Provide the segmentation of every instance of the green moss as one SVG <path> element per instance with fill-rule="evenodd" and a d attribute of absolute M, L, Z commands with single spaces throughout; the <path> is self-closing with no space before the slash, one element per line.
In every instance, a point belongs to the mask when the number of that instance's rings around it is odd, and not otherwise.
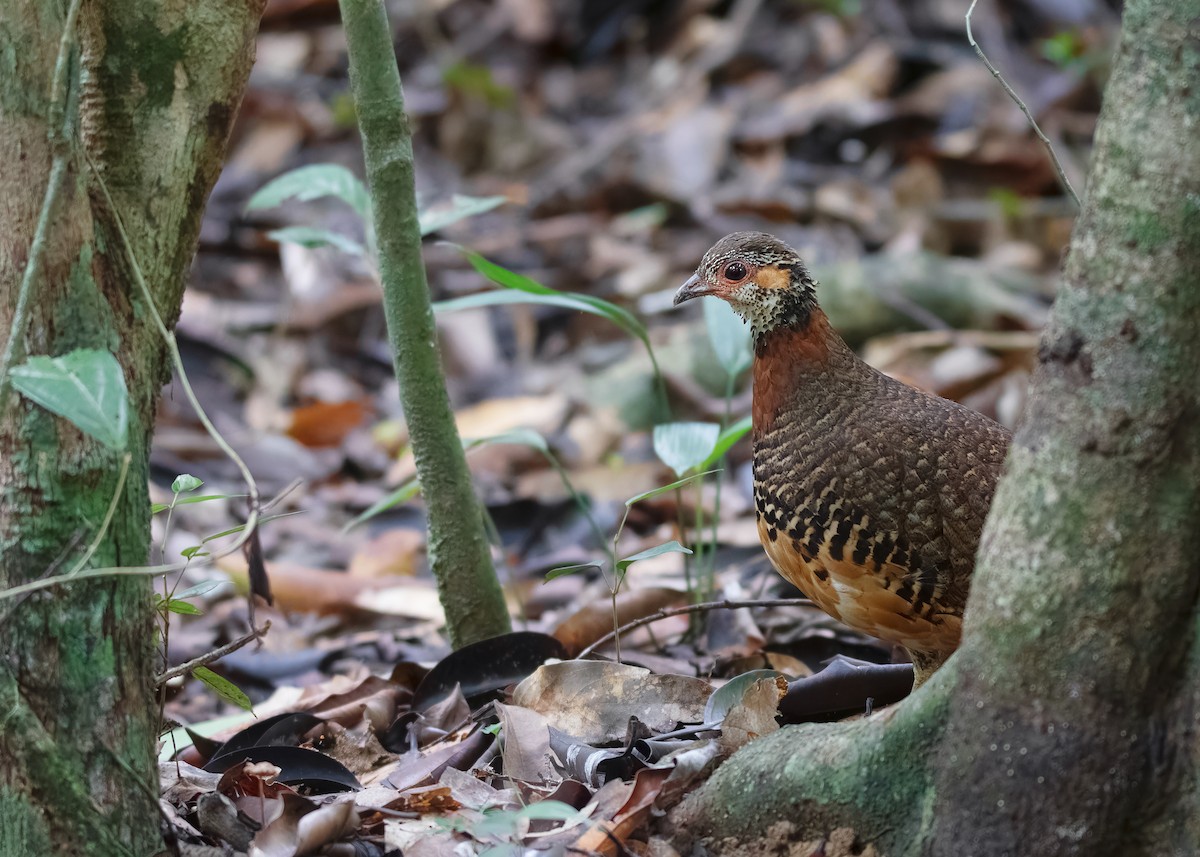
<path fill-rule="evenodd" d="M 1161 218 L 1155 213 L 1143 210 L 1136 210 L 1131 213 L 1129 222 L 1128 233 L 1129 240 L 1144 252 L 1152 252 L 1171 240 L 1174 232 L 1166 226 Z"/>
<path fill-rule="evenodd" d="M 71 342 L 62 342 L 63 351 L 69 348 L 98 348 L 115 352 L 119 351 L 120 341 L 111 308 L 101 295 L 92 273 L 94 252 L 91 244 L 84 244 L 76 261 L 69 274 L 64 298 L 56 309 L 55 317 L 62 320 L 61 327 L 71 338 Z"/>
<path fill-rule="evenodd" d="M 105 34 L 110 44 L 122 46 L 117 50 L 109 50 L 105 56 L 104 67 L 106 96 L 118 101 L 128 98 L 131 93 L 143 93 L 144 106 L 150 109 L 162 109 L 170 106 L 175 94 L 176 69 L 184 60 L 188 26 L 183 24 L 168 33 L 162 32 L 154 22 L 145 16 L 123 21 L 116 15 L 108 19 Z"/>
<path fill-rule="evenodd" d="M 873 842 L 889 855 L 918 854 L 926 839 L 934 805 L 932 759 L 942 735 L 954 676 L 952 666 L 945 667 L 918 692 L 895 708 L 861 721 L 789 727 L 749 745 L 721 767 L 701 790 L 685 804 L 676 821 L 716 840 L 728 837 L 752 839 L 760 836 L 779 820 L 796 823 L 800 837 L 819 837 L 838 827 L 853 827 L 861 840 Z"/>
<path fill-rule="evenodd" d="M 53 849 L 46 826 L 46 819 L 36 806 L 31 805 L 26 795 L 0 787 L 0 818 L 4 818 L 4 824 L 0 826 L 0 855 L 51 854 Z"/>
<path fill-rule="evenodd" d="M 57 47 L 57 36 L 52 42 L 35 38 L 35 34 L 60 32 L 65 18 L 67 4 L 54 2 L 17 2 L 6 6 L 4 19 L 0 24 L 0 112 L 44 119 L 49 107 L 48 97 Z"/>
<path fill-rule="evenodd" d="M 1182 211 L 1179 227 L 1180 244 L 1194 253 L 1200 250 L 1200 194 L 1188 194 L 1183 198 Z"/>

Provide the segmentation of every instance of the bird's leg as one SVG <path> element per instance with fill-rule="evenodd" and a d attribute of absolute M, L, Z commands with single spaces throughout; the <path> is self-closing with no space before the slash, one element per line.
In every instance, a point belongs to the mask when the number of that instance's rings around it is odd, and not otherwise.
<path fill-rule="evenodd" d="M 923 684 L 946 660 L 948 655 L 936 652 L 920 652 L 912 650 L 907 650 L 913 662 L 914 676 L 913 688 L 914 690 Z"/>

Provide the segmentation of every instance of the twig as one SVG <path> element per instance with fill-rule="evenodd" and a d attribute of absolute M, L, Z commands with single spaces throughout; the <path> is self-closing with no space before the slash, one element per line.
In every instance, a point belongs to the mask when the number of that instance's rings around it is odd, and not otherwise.
<path fill-rule="evenodd" d="M 68 59 L 74 43 L 75 24 L 82 0 L 72 0 L 68 9 L 55 66 L 49 120 L 49 138 L 55 153 L 53 159 L 42 204 L 21 282 L 6 344 L 0 363 L 0 412 L 4 411 L 10 391 L 10 375 L 13 364 L 23 356 L 28 309 L 35 283 L 39 277 L 53 209 L 64 182 L 70 161 L 69 142 L 70 138 L 65 129 L 69 96 L 66 78 Z"/>
<path fill-rule="evenodd" d="M 123 458 L 117 481 L 117 485 L 100 528 L 83 554 L 68 573 L 68 577 L 76 574 L 86 566 L 98 548 L 110 525 L 123 492 L 132 457 L 130 453 L 126 452 Z"/>
<path fill-rule="evenodd" d="M 727 600 L 700 603 L 676 608 L 664 609 L 626 624 L 606 634 L 585 648 L 575 658 L 581 659 L 593 653 L 596 649 L 624 633 L 661 620 L 675 616 L 721 609 L 737 609 L 755 607 L 815 606 L 811 600 L 804 598 L 735 601 Z"/>
<path fill-rule="evenodd" d="M 240 549 L 244 539 L 239 539 L 230 545 L 214 552 L 201 564 L 193 564 L 191 559 L 172 563 L 149 566 L 112 566 L 87 569 L 42 578 L 0 590 L 0 602 L 29 593 L 65 583 L 88 579 L 105 577 L 144 576 L 159 576 L 191 568 L 212 566 L 216 560 L 235 552 Z M 273 505 L 281 498 L 277 497 L 266 504 L 267 508 Z M 293 482 L 283 493 L 290 491 L 295 486 Z M 0 618 L 1 625 L 8 614 L 2 614 Z"/>
<path fill-rule="evenodd" d="M 158 310 L 152 292 L 147 283 L 120 215 L 101 172 L 89 154 L 85 152 L 90 169 L 104 197 L 115 228 L 130 267 L 151 316 L 170 353 L 172 364 L 179 377 L 180 385 L 195 413 L 209 435 L 227 457 L 235 464 L 247 486 L 249 513 L 243 529 L 230 550 L 236 550 L 246 543 L 256 528 L 261 512 L 261 499 L 258 486 L 246 463 L 218 431 L 207 415 L 192 388 L 184 367 L 177 340 L 167 327 Z"/>
<path fill-rule="evenodd" d="M 263 626 L 248 633 L 227 644 L 180 665 L 165 671 L 155 678 L 155 688 L 160 687 L 173 678 L 189 673 L 195 669 L 206 665 L 242 648 L 265 635 L 271 626 L 269 619 Z"/>
<path fill-rule="evenodd" d="M 1051 160 L 1059 181 L 1063 188 L 1075 203 L 1077 208 L 1081 207 L 1080 199 L 1070 182 L 1049 138 L 1042 131 L 1025 103 L 1005 80 L 998 69 L 991 63 L 973 37 L 971 25 L 971 18 L 978 0 L 972 1 L 965 15 L 966 33 L 968 41 L 989 71 L 1024 114 L 1035 133 L 1046 149 Z"/>

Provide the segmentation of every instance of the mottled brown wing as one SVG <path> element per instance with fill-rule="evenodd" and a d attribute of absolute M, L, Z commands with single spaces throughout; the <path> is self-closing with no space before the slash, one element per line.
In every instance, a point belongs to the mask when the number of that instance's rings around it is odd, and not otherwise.
<path fill-rule="evenodd" d="M 951 651 L 957 647 L 977 542 L 1009 439 L 1007 431 L 978 414 L 875 373 L 859 380 L 869 396 L 845 396 L 823 403 L 821 420 L 787 413 L 775 424 L 783 429 L 764 434 L 755 453 L 761 539 L 775 567 L 830 614 L 860 631 L 920 651 Z"/>

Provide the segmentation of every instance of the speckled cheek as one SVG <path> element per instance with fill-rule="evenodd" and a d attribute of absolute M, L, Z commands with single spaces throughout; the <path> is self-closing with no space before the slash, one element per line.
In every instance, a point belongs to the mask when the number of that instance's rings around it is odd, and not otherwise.
<path fill-rule="evenodd" d="M 746 283 L 730 293 L 729 301 L 736 313 L 753 326 L 760 328 L 765 326 L 774 316 L 778 310 L 779 298 L 777 294 L 765 292 L 752 283 Z"/>

